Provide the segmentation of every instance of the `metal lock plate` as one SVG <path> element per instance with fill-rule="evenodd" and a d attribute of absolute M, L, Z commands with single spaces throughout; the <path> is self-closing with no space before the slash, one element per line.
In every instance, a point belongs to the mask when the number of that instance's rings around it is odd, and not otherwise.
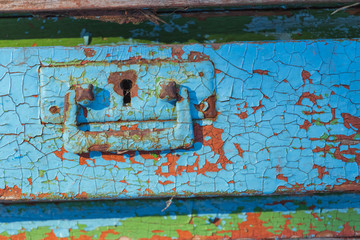
<path fill-rule="evenodd" d="M 203 119 L 207 117 L 215 117 L 215 101 L 210 99 L 215 97 L 214 66 L 209 60 L 195 62 L 163 61 L 154 61 L 137 64 L 124 62 L 93 62 L 82 65 L 61 65 L 40 67 L 41 111 L 41 120 L 45 123 L 59 124 L 64 123 L 64 139 L 65 149 L 74 153 L 85 153 L 91 151 L 114 152 L 128 150 L 166 150 L 192 147 L 194 137 L 192 125 L 194 120 Z"/>

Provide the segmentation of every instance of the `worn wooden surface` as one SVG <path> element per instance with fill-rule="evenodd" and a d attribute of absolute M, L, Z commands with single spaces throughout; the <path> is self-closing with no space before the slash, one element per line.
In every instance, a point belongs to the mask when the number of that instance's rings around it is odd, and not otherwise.
<path fill-rule="evenodd" d="M 360 139 L 359 111 L 360 105 L 360 64 L 359 39 L 348 40 L 323 40 L 233 43 L 229 44 L 151 45 L 131 45 L 69 48 L 59 47 L 0 49 L 2 75 L 1 83 L 0 140 L 3 199 L 19 200 L 23 199 L 120 198 L 172 195 L 188 196 L 205 195 L 299 193 L 359 190 Z M 78 154 L 63 143 L 67 141 L 65 118 L 68 92 L 78 84 L 93 84 L 97 89 L 95 103 L 87 108 L 80 108 L 69 118 L 77 118 L 78 130 L 94 135 L 105 132 L 133 130 L 136 134 L 128 139 L 129 146 L 138 142 L 146 149 L 147 141 L 155 142 L 159 148 L 146 151 L 130 151 L 125 147 L 118 153 L 112 149 L 113 142 L 94 141 L 100 145 L 92 151 L 87 138 L 83 137 L 73 142 L 82 150 Z M 189 93 L 194 144 L 184 149 L 173 149 L 164 147 L 172 135 L 160 132 L 163 128 L 170 128 L 179 114 L 172 103 L 163 103 L 156 94 L 160 82 L 170 80 L 187 89 Z M 130 106 L 123 106 L 123 98 L 120 93 L 113 90 L 117 84 L 110 79 L 113 73 L 121 75 L 133 71 L 136 78 L 126 77 L 134 82 L 134 91 Z M 208 116 L 203 104 L 212 104 L 216 113 Z M 151 132 L 159 132 L 155 138 Z M 209 99 L 213 95 L 213 103 Z"/>
<path fill-rule="evenodd" d="M 74 202 L 0 205 L 0 239 L 45 239 L 49 240 L 64 239 L 79 240 L 102 239 L 143 239 L 161 240 L 180 239 L 184 240 L 197 239 L 205 240 L 210 239 L 259 239 L 304 238 L 313 237 L 324 238 L 328 237 L 351 238 L 360 236 L 360 195 L 354 194 L 330 195 L 296 196 L 256 197 L 181 199 L 174 198 L 172 204 L 164 211 L 167 199 L 116 201 Z"/>
<path fill-rule="evenodd" d="M 79 202 L 2 204 L 0 210 L 0 239 L 120 239 L 194 239 L 321 237 L 359 237 L 359 194 L 337 194 L 302 196 L 241 197 L 184 199 L 174 198 L 168 208 L 164 209 L 169 198 L 121 201 L 95 201 Z M 353 9 L 330 16 L 334 9 L 322 10 L 304 10 L 293 12 L 286 11 L 275 16 L 258 15 L 248 12 L 244 15 L 198 18 L 195 13 L 170 14 L 166 20 L 169 24 L 157 26 L 151 23 L 136 25 L 120 25 L 90 20 L 67 18 L 2 18 L 0 46 L 35 46 L 58 45 L 75 46 L 84 43 L 83 35 L 89 31 L 94 35 L 92 44 L 137 43 L 183 43 L 196 42 L 205 43 L 247 40 L 279 40 L 331 38 L 353 38 L 359 35 L 359 18 L 357 9 Z M 353 80 L 359 77 L 348 72 L 358 72 L 356 55 L 359 48 L 347 43 L 358 41 L 338 41 L 329 59 L 321 54 L 323 63 L 318 72 L 307 69 L 296 74 L 296 78 L 286 78 L 287 85 L 298 79 L 302 84 L 293 95 L 309 91 L 311 97 L 304 96 L 300 103 L 311 109 L 296 113 L 306 117 L 299 124 L 301 133 L 321 135 L 322 131 L 338 131 L 333 126 L 343 125 L 345 129 L 336 135 L 349 135 L 344 139 L 323 135 L 314 144 L 300 145 L 299 149 L 292 148 L 293 153 L 297 151 L 306 152 L 305 160 L 315 156 L 313 163 L 299 161 L 298 169 L 313 177 L 314 185 L 295 184 L 292 189 L 282 189 L 286 191 L 306 192 L 324 187 L 320 182 L 334 182 L 333 190 L 348 191 L 358 191 L 359 182 L 358 163 L 358 136 L 350 134 L 358 131 L 356 118 L 360 113 L 353 110 L 352 104 L 334 107 L 338 122 L 331 121 L 323 126 L 323 116 L 333 112 L 325 103 L 332 105 L 334 96 L 338 103 L 357 101 L 359 83 Z M 29 164 L 38 164 L 23 161 L 24 151 L 11 151 L 25 145 L 21 122 L 33 121 L 26 109 L 33 111 L 39 103 L 36 91 L 37 85 L 24 79 L 36 79 L 38 75 L 36 64 L 22 68 L 21 60 L 25 56 L 32 60 L 38 58 L 41 48 L 28 48 L 21 54 L 14 54 L 8 63 L 4 63 L 13 49 L 1 49 L 3 75 L 1 79 L 1 118 L 12 115 L 16 118 L 4 122 L 13 126 L 20 121 L 20 126 L 13 128 L 0 123 L 1 131 L 19 130 L 19 134 L 14 141 L 9 140 L 14 134 L 2 137 L 2 153 L 1 157 L 8 156 L 1 175 L 2 187 L 1 195 L 3 199 L 22 198 L 27 191 L 48 192 L 53 186 L 52 171 L 60 166 L 41 160 L 34 170 Z M 255 106 L 252 101 L 240 106 L 238 122 L 247 115 L 244 122 L 257 113 L 266 113 L 267 105 L 264 99 Z M 297 176 L 284 172 L 281 161 L 275 164 L 276 178 L 282 184 L 290 184 Z M 99 47 L 78 47 L 78 60 L 90 61 L 94 50 L 97 57 Z M 91 155 L 76 162 L 74 166 L 89 168 L 99 167 L 98 156 Z M 261 68 L 251 68 L 253 77 L 269 78 L 273 72 L 262 63 Z M 283 87 L 286 81 L 280 81 L 274 93 L 278 97 L 281 89 L 286 89 L 288 95 L 292 91 Z M 344 109 L 350 110 L 355 118 L 343 117 Z M 30 196 L 37 200 L 49 198 L 47 194 Z M 333 67 L 341 72 L 338 80 L 332 73 Z M 20 186 L 11 186 L 11 182 L 21 180 L 25 182 Z M 74 196 L 79 199 L 93 197 L 85 193 Z M 290 53 L 297 54 L 298 49 L 284 47 Z M 317 82 L 320 72 L 327 69 L 327 73 L 320 74 L 322 83 Z M 250 173 L 251 169 L 247 166 L 240 171 Z M 247 154 L 240 144 L 243 159 Z M 67 164 L 68 159 L 64 159 L 56 164 Z M 162 181 L 164 188 L 173 183 Z M 27 177 L 27 168 L 35 174 Z M 284 132 L 273 131 L 280 138 Z M 316 66 L 306 60 L 305 66 Z M 311 41 L 317 46 L 323 41 Z M 124 156 L 125 161 L 136 158 Z M 41 184 L 49 186 L 36 190 Z M 284 124 L 285 128 L 291 128 L 292 124 Z M 209 137 L 203 141 L 209 145 Z M 230 181 L 227 186 L 236 185 Z M 287 63 L 282 59 L 279 64 Z M 280 126 L 275 124 L 274 131 Z M 331 95 L 325 95 L 329 89 Z M 35 131 L 31 123 L 30 130 Z M 348 57 L 351 61 L 347 66 Z M 327 40 L 329 44 L 335 41 Z M 281 54 L 283 58 L 289 55 Z M 326 190 L 332 190 L 325 185 Z M 105 197 L 99 194 L 95 197 Z"/>
<path fill-rule="evenodd" d="M 258 5 L 270 5 L 275 4 L 279 5 L 294 4 L 310 4 L 319 3 L 323 4 L 340 3 L 351 3 L 351 0 L 224 0 L 220 1 L 216 0 L 151 0 L 153 1 L 145 0 L 138 0 L 134 1 L 128 0 L 104 0 L 99 3 L 99 1 L 93 0 L 42 0 L 22 1 L 18 0 L 14 1 L 4 0 L 0 1 L 1 12 L 7 12 L 12 11 L 19 12 L 24 11 L 28 12 L 39 11 L 63 11 L 68 10 L 109 9 L 115 8 L 119 9 L 140 8 L 164 8 L 187 7 L 208 7 L 231 6 Z"/>
<path fill-rule="evenodd" d="M 90 45 L 135 44 L 141 44 L 145 43 L 152 44 L 195 43 L 223 43 L 237 41 L 297 40 L 310 39 L 357 38 L 360 34 L 360 10 L 356 7 L 331 15 L 336 9 L 326 9 L 284 10 L 256 11 L 250 10 L 216 11 L 200 12 L 196 11 L 164 12 L 157 14 L 165 23 L 156 24 L 149 21 L 138 24 L 120 24 L 101 21 L 101 17 L 97 20 L 87 20 L 76 16 L 72 17 L 50 16 L 52 17 L 23 15 L 0 18 L 1 27 L 0 36 L 0 47 L 9 47 L 54 46 L 76 46 L 85 44 L 84 36 L 91 36 Z"/>

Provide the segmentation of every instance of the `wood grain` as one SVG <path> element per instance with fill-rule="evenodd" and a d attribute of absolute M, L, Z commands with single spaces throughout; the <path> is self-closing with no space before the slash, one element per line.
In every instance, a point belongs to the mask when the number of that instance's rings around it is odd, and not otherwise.
<path fill-rule="evenodd" d="M 58 11 L 81 10 L 118 9 L 149 8 L 163 8 L 186 7 L 205 7 L 228 6 L 262 5 L 281 4 L 319 4 L 350 3 L 355 2 L 350 0 L 220 0 L 222 1 L 216 0 L 104 0 L 100 1 L 96 0 L 14 0 L 0 0 L 0 6 L 1 12 L 26 12 L 49 11 Z"/>

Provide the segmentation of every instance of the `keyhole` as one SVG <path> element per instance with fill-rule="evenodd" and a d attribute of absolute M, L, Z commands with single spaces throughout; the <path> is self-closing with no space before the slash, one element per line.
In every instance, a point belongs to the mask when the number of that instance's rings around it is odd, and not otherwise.
<path fill-rule="evenodd" d="M 130 91 L 132 87 L 132 81 L 127 79 L 125 79 L 121 81 L 120 86 L 123 91 L 123 106 L 127 106 L 131 101 L 131 95 Z"/>

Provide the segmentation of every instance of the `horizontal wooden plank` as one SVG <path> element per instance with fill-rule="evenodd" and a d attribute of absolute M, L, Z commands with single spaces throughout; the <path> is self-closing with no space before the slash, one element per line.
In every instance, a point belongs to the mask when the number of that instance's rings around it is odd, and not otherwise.
<path fill-rule="evenodd" d="M 158 25 L 147 21 L 137 24 L 117 24 L 123 18 L 113 18 L 116 22 L 106 22 L 107 19 L 99 18 L 95 16 L 91 19 L 87 19 L 83 16 L 65 17 L 36 17 L 0 18 L 2 29 L 0 33 L 0 47 L 11 47 L 52 46 L 56 45 L 67 46 L 76 46 L 80 44 L 84 44 L 84 40 L 81 36 L 85 25 L 87 32 L 91 34 L 91 45 L 96 44 L 108 45 L 118 43 L 136 44 L 141 43 L 155 44 L 188 43 L 205 43 L 209 42 L 220 43 L 238 41 L 296 40 L 306 39 L 353 38 L 360 36 L 360 8 L 353 8 L 330 15 L 337 9 L 319 9 L 256 11 L 252 10 L 232 11 L 219 11 L 203 13 L 200 15 L 198 11 L 177 12 L 170 14 L 164 12 L 156 15 L 165 22 Z M 138 21 L 140 19 L 131 16 L 130 20 Z M 92 17 L 88 14 L 87 18 Z"/>
<path fill-rule="evenodd" d="M 220 0 L 222 1 L 214 0 L 152 0 L 154 1 L 146 0 L 138 0 L 134 1 L 128 0 L 104 0 L 100 3 L 96 0 L 25 0 L 15 0 L 17 1 L 9 0 L 0 0 L 0 6 L 1 12 L 7 12 L 11 11 L 16 12 L 26 11 L 24 12 L 45 11 L 57 11 L 95 9 L 97 10 L 102 9 L 113 9 L 150 8 L 163 8 L 186 7 L 205 7 L 228 6 L 264 5 L 279 4 L 322 4 L 345 3 L 355 2 L 351 0 Z"/>
<path fill-rule="evenodd" d="M 340 195 L 285 196 L 269 197 L 210 198 L 186 199 L 174 198 L 168 208 L 165 209 L 168 199 L 117 201 L 91 201 L 19 204 L 0 204 L 1 219 L 0 224 L 0 239 L 46 239 L 50 240 L 63 239 L 120 239 L 124 240 L 135 239 L 269 239 L 311 238 L 315 237 L 323 239 L 331 237 L 346 238 L 356 238 L 360 233 L 360 194 L 344 194 Z"/>
<path fill-rule="evenodd" d="M 217 44 L 161 45 L 131 45 L 78 47 L 0 48 L 0 69 L 3 73 L 0 92 L 0 200 L 107 199 L 172 196 L 252 195 L 360 191 L 360 86 L 360 40 L 328 40 L 299 41 L 253 42 Z M 128 130 L 128 142 L 133 144 L 149 139 L 161 146 L 168 146 L 164 139 L 186 140 L 174 127 L 173 107 L 180 124 L 180 116 L 193 123 L 193 132 L 189 128 L 186 136 L 194 135 L 194 146 L 187 149 L 145 149 L 149 144 L 144 141 L 144 151 L 127 151 L 130 145 L 115 145 L 113 139 Z M 162 102 L 156 95 L 156 87 L 169 79 L 179 81 L 179 89 L 187 89 L 191 94 L 190 110 Z M 81 109 L 71 112 L 78 104 L 74 102 L 74 87 L 93 85 L 95 99 L 90 106 L 85 103 Z M 124 105 L 124 99 L 113 86 L 121 86 L 120 73 L 132 82 L 135 90 L 131 93 L 131 106 Z M 79 145 L 81 152 L 66 144 L 69 140 Z M 67 115 L 76 118 L 76 123 L 68 121 Z M 188 97 L 181 91 L 183 102 Z M 162 130 L 174 128 L 174 133 Z M 88 137 L 87 131 L 98 139 Z M 70 138 L 76 135 L 78 142 Z M 54 116 L 51 122 L 48 113 Z"/>

